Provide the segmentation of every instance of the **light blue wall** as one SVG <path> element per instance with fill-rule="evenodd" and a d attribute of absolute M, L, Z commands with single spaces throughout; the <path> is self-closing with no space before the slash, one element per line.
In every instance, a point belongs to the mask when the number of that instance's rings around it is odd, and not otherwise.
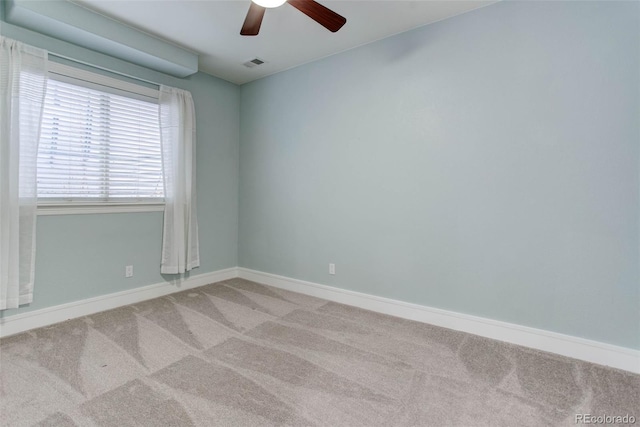
<path fill-rule="evenodd" d="M 548 330 L 636 349 L 640 348 L 639 199 L 640 37 L 639 2 L 503 2 L 241 86 L 239 266 L 367 293 Z M 328 275 L 328 262 L 336 263 L 337 275 Z"/>
<path fill-rule="evenodd" d="M 160 256 L 162 233 L 162 212 L 86 215 L 38 216 L 37 231 L 36 274 L 34 302 L 17 310 L 1 311 L 0 316 L 9 316 L 19 313 L 162 282 L 164 278 L 160 274 Z M 0 34 L 62 55 L 132 76 L 188 90 L 193 94 L 196 111 L 197 135 L 197 189 L 201 266 L 191 274 L 199 274 L 237 266 L 239 95 L 239 87 L 203 73 L 199 73 L 183 79 L 172 77 L 23 29 L 0 21 Z M 134 264 L 134 278 L 124 279 L 124 266 Z"/>
<path fill-rule="evenodd" d="M 639 3 L 631 2 L 515 2 L 497 4 L 246 85 L 241 88 L 201 73 L 186 79 L 174 78 L 0 22 L 1 34 L 98 66 L 193 92 L 198 122 L 198 190 L 202 265 L 196 274 L 236 265 L 416 303 L 515 323 L 640 349 L 639 195 L 640 169 Z M 6 316 L 160 282 L 161 213 L 39 217 L 35 303 L 0 314 Z M 123 277 L 124 264 L 135 264 L 135 277 Z M 327 263 L 337 263 L 337 276 L 327 275 Z M 237 175 L 240 156 L 240 189 Z"/>
<path fill-rule="evenodd" d="M 43 1 L 25 0 L 1 0 L 4 5 L 4 19 L 8 22 L 62 40 L 109 55 L 174 76 L 183 77 L 195 74 L 198 70 L 198 55 L 179 47 L 160 40 L 141 31 L 92 11 L 84 7 L 68 1 L 52 0 Z"/>

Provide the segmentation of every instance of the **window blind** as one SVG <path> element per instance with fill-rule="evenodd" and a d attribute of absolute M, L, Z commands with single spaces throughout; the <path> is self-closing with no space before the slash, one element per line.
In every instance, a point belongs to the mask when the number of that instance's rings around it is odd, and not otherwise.
<path fill-rule="evenodd" d="M 67 76 L 63 79 L 49 78 L 45 99 L 38 156 L 38 197 L 40 202 L 119 203 L 162 201 L 164 196 L 158 110 L 157 100 L 151 100 L 138 96 L 125 96 L 105 86 L 105 77 L 96 75 L 100 84 L 86 84 L 87 79 L 85 71 L 84 80 L 74 81 Z"/>

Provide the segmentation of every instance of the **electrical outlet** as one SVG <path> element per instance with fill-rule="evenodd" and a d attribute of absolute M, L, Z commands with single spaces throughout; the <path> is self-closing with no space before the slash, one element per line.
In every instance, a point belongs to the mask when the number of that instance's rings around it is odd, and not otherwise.
<path fill-rule="evenodd" d="M 133 265 L 129 265 L 125 267 L 125 277 L 128 278 L 132 277 L 133 275 Z"/>
<path fill-rule="evenodd" d="M 335 265 L 334 263 L 330 263 L 329 266 L 329 274 L 331 275 L 335 275 Z"/>

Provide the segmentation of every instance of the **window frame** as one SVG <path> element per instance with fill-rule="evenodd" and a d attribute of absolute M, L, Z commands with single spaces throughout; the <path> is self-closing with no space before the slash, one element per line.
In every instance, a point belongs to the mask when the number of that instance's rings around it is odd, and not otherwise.
<path fill-rule="evenodd" d="M 159 90 L 107 76 L 90 71 L 55 62 L 49 61 L 48 68 L 48 78 L 72 84 L 86 87 L 118 95 L 150 102 L 158 103 L 159 95 Z M 37 205 L 37 215 L 46 215 L 90 214 L 111 213 L 152 212 L 159 212 L 164 210 L 165 202 L 164 198 L 156 200 L 149 199 L 145 200 L 129 201 L 120 200 L 114 201 L 94 201 L 90 199 L 73 201 L 61 199 L 49 200 L 38 198 Z"/>

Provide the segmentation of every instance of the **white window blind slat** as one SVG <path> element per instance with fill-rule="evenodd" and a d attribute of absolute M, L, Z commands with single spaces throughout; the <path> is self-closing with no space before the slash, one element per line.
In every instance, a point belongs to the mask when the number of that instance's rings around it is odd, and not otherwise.
<path fill-rule="evenodd" d="M 41 201 L 85 202 L 89 200 L 107 203 L 162 201 L 164 195 L 158 111 L 157 101 L 148 96 L 152 92 L 147 88 L 126 84 L 126 90 L 140 90 L 145 96 L 128 96 L 129 92 L 124 92 L 120 83 L 114 83 L 110 78 L 82 71 L 82 80 L 74 80 L 75 76 L 67 76 L 59 80 L 56 73 L 49 81 L 45 100 L 38 157 L 38 196 Z M 110 84 L 117 90 L 104 90 Z M 94 85 L 88 85 L 92 79 L 96 80 Z"/>
<path fill-rule="evenodd" d="M 55 62 L 49 62 L 49 72 L 50 76 L 58 80 L 68 82 L 77 85 L 91 88 L 112 93 L 145 100 L 155 103 L 159 97 L 159 93 L 158 89 L 148 87 L 99 74 L 89 71 Z"/>

